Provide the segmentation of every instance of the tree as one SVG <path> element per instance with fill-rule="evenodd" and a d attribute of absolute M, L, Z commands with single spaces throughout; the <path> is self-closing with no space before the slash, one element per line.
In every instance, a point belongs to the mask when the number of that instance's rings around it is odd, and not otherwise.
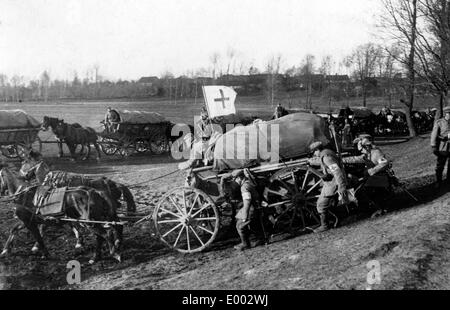
<path fill-rule="evenodd" d="M 220 59 L 220 54 L 218 52 L 214 52 L 210 57 L 210 60 L 212 64 L 212 78 L 215 80 L 217 76 L 216 76 Z"/>
<path fill-rule="evenodd" d="M 300 70 L 299 69 L 300 73 L 304 77 L 306 85 L 306 105 L 311 111 L 312 109 L 312 83 L 313 75 L 315 72 L 315 56 L 309 54 L 307 55 L 306 55 L 301 65 Z"/>
<path fill-rule="evenodd" d="M 236 51 L 236 50 L 231 47 L 229 47 L 226 54 L 227 55 L 227 59 L 228 61 L 226 74 L 229 75 L 230 73 L 231 68 L 233 67 L 233 71 L 232 71 L 234 74 L 234 64 L 233 62 L 237 52 Z"/>
<path fill-rule="evenodd" d="M 267 101 L 272 107 L 274 104 L 274 99 L 280 85 L 279 75 L 282 61 L 282 57 L 279 53 L 278 55 L 270 57 L 267 62 L 266 67 L 267 78 L 266 85 L 266 89 Z"/>
<path fill-rule="evenodd" d="M 50 77 L 49 73 L 45 70 L 44 71 L 40 76 L 40 80 L 42 92 L 41 93 L 44 100 L 46 103 L 48 100 L 50 83 Z"/>
<path fill-rule="evenodd" d="M 416 51 L 418 23 L 418 0 L 382 0 L 383 10 L 380 17 L 381 19 L 380 25 L 385 35 L 387 34 L 387 39 L 392 40 L 396 48 L 387 51 L 393 59 L 402 64 L 407 70 L 408 83 L 405 87 L 407 100 L 403 100 L 406 107 L 406 115 L 410 136 L 417 136 L 411 118 L 411 113 L 414 107 L 416 83 Z"/>
<path fill-rule="evenodd" d="M 363 100 L 363 106 L 366 107 L 367 103 L 368 83 L 370 78 L 374 76 L 376 71 L 376 64 L 379 57 L 381 57 L 382 50 L 381 46 L 377 45 L 373 43 L 369 43 L 362 45 L 358 46 L 353 52 L 346 60 L 348 68 L 352 68 L 353 74 L 360 83 L 361 84 Z"/>

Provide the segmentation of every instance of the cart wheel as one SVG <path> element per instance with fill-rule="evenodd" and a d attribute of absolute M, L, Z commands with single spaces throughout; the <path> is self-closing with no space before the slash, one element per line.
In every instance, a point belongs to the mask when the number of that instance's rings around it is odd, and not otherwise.
<path fill-rule="evenodd" d="M 194 253 L 199 252 L 207 248 L 215 239 L 218 233 L 220 220 L 218 209 L 212 199 L 206 194 L 200 190 L 186 187 L 174 188 L 161 198 L 153 214 L 153 219 L 156 231 L 161 241 L 171 248 L 182 253 Z"/>
<path fill-rule="evenodd" d="M 135 144 L 135 149 L 137 153 L 145 153 L 149 151 L 150 149 L 150 145 L 148 141 L 141 139 L 139 139 L 135 141 L 134 146 Z"/>
<path fill-rule="evenodd" d="M 117 141 L 116 141 L 112 139 L 102 137 L 101 140 L 100 147 L 104 154 L 109 156 L 113 155 L 117 152 L 118 148 Z"/>
<path fill-rule="evenodd" d="M 166 138 L 165 137 L 161 137 L 156 141 L 150 141 L 150 149 L 152 153 L 156 155 L 160 155 L 168 151 L 168 142 Z"/>
<path fill-rule="evenodd" d="M 128 157 L 132 155 L 135 151 L 135 146 L 134 144 L 130 144 L 126 143 L 126 144 L 121 145 L 119 149 L 119 154 L 123 157 Z"/>
<path fill-rule="evenodd" d="M 264 190 L 264 196 L 268 205 L 265 209 L 270 221 L 273 225 L 274 233 L 282 231 L 294 234 L 299 231 L 304 231 L 310 225 L 318 225 L 319 221 L 316 209 L 316 205 L 323 183 L 321 177 L 321 173 L 314 169 L 306 167 L 294 167 L 284 169 L 274 174 L 270 179 L 269 183 Z"/>

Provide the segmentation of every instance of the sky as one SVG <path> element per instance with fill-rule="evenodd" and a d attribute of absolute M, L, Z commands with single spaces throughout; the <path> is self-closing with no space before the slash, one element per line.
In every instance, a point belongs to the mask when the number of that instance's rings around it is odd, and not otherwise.
<path fill-rule="evenodd" d="M 231 49 L 236 50 L 238 63 L 252 64 L 261 70 L 271 56 L 281 54 L 283 68 L 299 65 L 307 53 L 315 55 L 319 63 L 322 56 L 329 54 L 337 60 L 350 53 L 356 46 L 373 40 L 375 16 L 380 0 L 176 0 L 0 0 L 0 72 L 9 76 L 15 75 L 36 78 L 46 69 L 52 78 L 72 79 L 75 70 L 79 77 L 84 77 L 87 71 L 98 65 L 100 75 L 110 79 L 137 79 L 142 76 L 159 75 L 168 70 L 176 75 L 183 74 L 190 70 L 211 66 L 210 56 L 216 52 L 220 53 L 223 67 L 226 65 L 226 52 Z"/>

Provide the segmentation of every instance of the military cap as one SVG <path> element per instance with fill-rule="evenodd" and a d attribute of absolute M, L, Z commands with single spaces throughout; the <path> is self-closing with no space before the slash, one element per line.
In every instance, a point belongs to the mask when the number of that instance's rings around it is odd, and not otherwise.
<path fill-rule="evenodd" d="M 371 146 L 372 144 L 372 142 L 367 138 L 362 138 L 360 142 L 362 146 Z"/>
<path fill-rule="evenodd" d="M 450 106 L 447 106 L 443 108 L 443 112 L 446 113 L 450 113 Z"/>
<path fill-rule="evenodd" d="M 323 147 L 323 143 L 320 141 L 315 141 L 317 142 L 313 142 L 309 147 L 310 151 L 315 151 L 317 149 L 321 147 Z"/>

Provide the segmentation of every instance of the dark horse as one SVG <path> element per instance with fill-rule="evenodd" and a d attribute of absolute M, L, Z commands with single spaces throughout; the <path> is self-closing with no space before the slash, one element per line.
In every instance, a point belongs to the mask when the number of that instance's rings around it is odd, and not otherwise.
<path fill-rule="evenodd" d="M 43 131 L 44 131 L 48 130 L 49 126 L 52 130 L 52 131 L 56 136 L 59 151 L 58 153 L 58 157 L 63 157 L 63 138 L 57 136 L 56 133 L 56 129 L 57 125 L 60 120 L 57 118 L 47 117 L 49 116 L 44 116 L 42 125 L 41 127 Z M 75 123 L 71 126 L 78 128 L 82 128 L 81 124 Z M 84 150 L 84 145 L 82 145 L 82 150 L 81 148 L 80 154 L 82 154 Z"/>
<path fill-rule="evenodd" d="M 55 132 L 56 136 L 64 141 L 68 147 L 71 154 L 73 161 L 75 158 L 75 150 L 77 145 L 81 144 L 87 147 L 87 154 L 81 160 L 85 160 L 89 158 L 91 147 L 90 149 L 90 145 L 93 144 L 97 152 L 97 161 L 100 157 L 100 149 L 96 139 L 98 139 L 97 134 L 93 128 L 88 127 L 84 128 L 80 128 L 64 122 L 64 120 L 58 120 L 54 133 Z"/>
<path fill-rule="evenodd" d="M 117 208 L 120 208 L 120 204 L 119 200 L 122 199 L 126 202 L 127 208 L 127 212 L 131 213 L 136 211 L 136 205 L 132 193 L 125 185 L 117 183 L 105 177 L 97 178 L 90 177 L 79 174 L 60 171 L 50 171 L 50 167 L 44 162 L 30 157 L 23 161 L 20 171 L 22 175 L 27 177 L 28 179 L 34 177 L 38 183 L 38 184 L 55 188 L 68 187 L 87 186 L 106 193 L 111 196 L 113 202 Z"/>
<path fill-rule="evenodd" d="M 63 217 L 75 220 L 84 220 L 104 222 L 118 222 L 119 219 L 113 206 L 103 194 L 93 189 L 85 187 L 78 187 L 74 188 L 68 188 L 64 195 L 64 200 Z M 58 217 L 46 217 L 36 213 L 36 207 L 33 203 L 34 197 L 38 187 L 34 186 L 26 189 L 17 194 L 15 198 L 15 215 L 22 221 L 24 226 L 29 230 L 38 243 L 44 257 L 49 257 L 49 253 L 39 230 L 39 225 L 61 225 L 65 221 L 60 221 Z M 101 223 L 88 224 L 91 230 L 97 237 L 97 243 L 95 253 L 89 263 L 93 263 L 101 259 L 101 251 L 103 242 L 106 241 L 109 246 L 110 253 L 116 260 L 121 261 L 119 250 L 122 240 L 123 225 L 105 225 Z M 8 254 L 13 239 L 18 230 L 16 226 L 4 247 L 2 255 Z"/>
<path fill-rule="evenodd" d="M 75 188 L 68 188 L 64 195 L 64 199 L 63 217 L 68 219 L 107 222 L 111 223 L 119 221 L 115 208 L 108 201 L 109 199 L 99 192 L 93 189 L 85 187 L 77 187 Z M 15 207 L 15 215 L 23 222 L 23 226 L 27 228 L 38 243 L 44 257 L 49 257 L 49 253 L 46 247 L 39 229 L 39 225 L 62 225 L 65 221 L 60 221 L 58 217 L 47 217 L 36 213 L 37 207 L 33 202 L 38 186 L 25 189 L 16 194 L 14 199 Z M 90 223 L 90 230 L 97 236 L 96 251 L 89 263 L 94 263 L 101 258 L 101 250 L 103 242 L 107 241 L 111 255 L 117 260 L 121 260 L 119 250 L 122 240 L 123 227 L 120 225 L 105 225 L 101 223 Z M 12 241 L 20 228 L 21 227 L 17 226 L 12 229 L 1 256 L 8 255 Z"/>

